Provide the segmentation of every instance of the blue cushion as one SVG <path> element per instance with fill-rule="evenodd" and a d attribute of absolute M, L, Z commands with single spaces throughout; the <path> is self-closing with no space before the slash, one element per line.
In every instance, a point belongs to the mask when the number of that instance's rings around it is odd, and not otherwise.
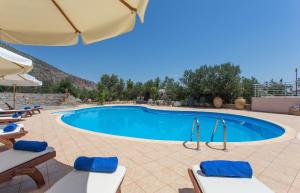
<path fill-rule="evenodd" d="M 74 165 L 74 167 L 76 170 L 85 171 L 95 172 L 112 173 L 117 169 L 118 163 L 118 158 L 116 157 L 79 157 L 75 160 Z"/>
<path fill-rule="evenodd" d="M 4 134 L 6 132 L 11 132 L 13 131 L 17 128 L 17 124 L 13 123 L 8 123 L 10 124 L 7 124 L 3 129 Z"/>
<path fill-rule="evenodd" d="M 45 150 L 48 146 L 47 142 L 31 141 L 19 140 L 21 141 L 17 141 L 13 146 L 14 151 L 15 150 L 19 150 L 35 152 L 40 152 Z"/>
<path fill-rule="evenodd" d="M 24 109 L 24 110 L 28 110 L 33 109 L 29 106 L 25 106 Z"/>
<path fill-rule="evenodd" d="M 13 118 L 18 118 L 20 115 L 21 117 L 23 113 L 21 112 L 17 112 L 13 114 L 12 115 Z"/>
<path fill-rule="evenodd" d="M 34 108 L 40 108 L 42 106 L 38 105 L 34 105 Z"/>
<path fill-rule="evenodd" d="M 252 178 L 253 171 L 252 170 L 251 166 L 248 162 L 240 161 L 232 161 L 220 160 L 216 160 L 214 161 L 207 161 L 201 162 L 200 166 L 202 173 L 206 175 L 207 176 L 226 177 L 245 178 Z"/>

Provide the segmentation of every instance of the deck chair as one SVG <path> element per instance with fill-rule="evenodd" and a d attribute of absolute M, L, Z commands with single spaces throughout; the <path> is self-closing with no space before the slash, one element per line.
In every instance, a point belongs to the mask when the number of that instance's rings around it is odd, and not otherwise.
<path fill-rule="evenodd" d="M 10 116 L 6 116 L 4 117 L 0 116 L 0 124 L 4 124 L 9 123 L 21 121 L 24 120 L 20 117 L 14 118 Z"/>
<path fill-rule="evenodd" d="M 15 143 L 15 139 L 20 138 L 24 136 L 29 132 L 25 130 L 23 124 L 17 124 L 17 128 L 14 131 L 10 132 L 3 132 L 3 130 L 6 125 L 5 123 L 4 125 L 0 125 L 0 143 L 2 143 L 9 149 L 11 149 L 12 148 L 14 143 Z"/>
<path fill-rule="evenodd" d="M 43 109 L 40 105 L 31 105 L 28 107 L 32 108 L 30 109 L 32 112 L 33 113 L 37 112 L 40 113 L 40 110 Z M 14 110 L 15 108 L 9 104 L 10 103 L 5 102 L 6 106 L 10 109 L 8 110 Z M 29 110 L 28 108 L 27 110 Z"/>
<path fill-rule="evenodd" d="M 53 185 L 46 193 L 97 193 L 101 192 L 106 193 L 121 193 L 121 185 L 125 175 L 126 170 L 124 166 L 118 166 L 117 170 L 113 173 L 102 173 L 90 172 L 74 170 L 65 176 Z"/>
<path fill-rule="evenodd" d="M 25 114 L 25 116 L 31 116 L 33 115 L 33 111 L 32 109 L 24 110 L 26 109 L 11 110 L 5 110 L 1 108 L 0 109 L 0 115 L 12 115 L 14 113 L 21 112 Z"/>
<path fill-rule="evenodd" d="M 45 162 L 55 157 L 56 155 L 55 149 L 51 147 L 47 147 L 47 149 L 41 152 L 34 152 L 15 150 L 11 149 L 0 153 L 0 183 L 5 182 L 10 180 L 14 177 L 20 175 L 27 175 L 31 177 L 35 182 L 39 188 L 45 184 L 45 182 L 43 176 L 40 171 L 36 168 L 36 166 Z"/>
<path fill-rule="evenodd" d="M 255 177 L 249 178 L 239 178 L 217 177 L 208 177 L 206 176 L 202 173 L 199 165 L 195 165 L 192 169 L 188 169 L 188 173 L 193 184 L 195 193 L 250 193 L 274 193 L 271 189 L 264 184 Z"/>

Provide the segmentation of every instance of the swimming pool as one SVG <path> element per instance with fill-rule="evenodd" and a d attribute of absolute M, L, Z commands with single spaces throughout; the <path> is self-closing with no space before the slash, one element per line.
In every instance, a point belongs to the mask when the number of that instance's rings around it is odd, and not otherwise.
<path fill-rule="evenodd" d="M 204 112 L 182 111 L 156 110 L 139 106 L 102 106 L 98 107 L 81 109 L 62 113 L 61 120 L 68 125 L 85 130 L 107 134 L 145 139 L 177 141 L 186 141 L 190 139 L 192 123 L 195 117 L 197 117 L 200 123 L 201 131 L 201 141 L 207 142 L 210 141 L 213 129 L 217 118 L 222 118 L 226 121 L 227 129 L 227 142 L 244 142 L 265 140 L 281 136 L 285 131 L 283 128 L 273 123 L 258 119 L 244 116 L 220 113 Z M 214 142 L 221 142 L 223 139 L 223 128 L 222 124 L 219 124 L 214 137 Z M 195 136 L 192 138 L 195 140 Z"/>

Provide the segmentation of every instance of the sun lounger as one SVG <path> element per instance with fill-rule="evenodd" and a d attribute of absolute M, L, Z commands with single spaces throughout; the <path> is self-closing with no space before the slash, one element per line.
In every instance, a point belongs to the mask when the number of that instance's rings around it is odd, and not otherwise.
<path fill-rule="evenodd" d="M 40 113 L 40 110 L 43 109 L 40 105 L 31 105 L 26 107 L 30 107 L 33 113 L 36 111 L 39 113 Z M 10 110 L 15 110 L 15 108 L 8 103 L 6 101 L 5 103 L 9 109 Z M 28 108 L 27 110 L 29 110 Z"/>
<path fill-rule="evenodd" d="M 90 172 L 74 170 L 61 179 L 49 189 L 46 193 L 97 193 L 101 192 L 106 193 L 121 193 L 121 185 L 125 175 L 126 170 L 124 166 L 118 166 L 117 170 L 113 173 L 102 173 Z"/>
<path fill-rule="evenodd" d="M 26 109 L 12 110 L 5 110 L 0 108 L 0 114 L 5 114 L 10 115 L 14 113 L 21 112 L 25 114 L 27 116 L 32 116 L 33 112 L 33 111 L 32 109 L 24 110 Z"/>
<path fill-rule="evenodd" d="M 36 112 L 41 113 L 41 111 L 39 110 L 44 109 L 40 106 L 33 106 L 35 105 L 31 106 L 33 112 Z"/>
<path fill-rule="evenodd" d="M 51 147 L 47 147 L 47 149 L 41 152 L 34 152 L 14 150 L 13 149 L 5 151 L 0 153 L 0 183 L 10 180 L 15 176 L 22 175 L 28 175 L 34 180 L 38 187 L 40 187 L 45 184 L 45 182 L 43 176 L 40 171 L 36 168 L 36 166 L 49 160 L 55 157 L 56 155 L 55 149 Z"/>
<path fill-rule="evenodd" d="M 197 165 L 192 168 L 193 169 L 188 169 L 188 172 L 193 185 L 195 193 L 250 193 L 274 193 L 272 190 L 256 178 L 253 175 L 252 178 L 239 178 L 217 177 L 208 177 L 204 175 L 201 171 L 200 167 Z"/>
<path fill-rule="evenodd" d="M 14 122 L 22 121 L 23 119 L 20 117 L 15 118 L 11 117 L 0 117 L 0 124 L 2 124 Z"/>
<path fill-rule="evenodd" d="M 15 139 L 20 138 L 27 134 L 29 132 L 25 130 L 23 124 L 17 124 L 17 126 L 15 130 L 10 132 L 4 132 L 3 130 L 6 125 L 5 123 L 4 125 L 0 125 L 0 143 L 2 143 L 9 149 L 11 149 L 12 148 L 14 143 L 15 143 Z"/>

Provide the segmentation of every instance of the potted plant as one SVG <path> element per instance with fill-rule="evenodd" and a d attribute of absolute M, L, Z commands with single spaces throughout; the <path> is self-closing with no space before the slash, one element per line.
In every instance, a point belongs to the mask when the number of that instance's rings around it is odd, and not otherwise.
<path fill-rule="evenodd" d="M 241 110 L 243 110 L 244 109 L 246 104 L 246 100 L 242 97 L 238 97 L 235 101 L 235 108 Z"/>
<path fill-rule="evenodd" d="M 218 97 L 214 97 L 213 102 L 214 107 L 217 108 L 221 108 L 223 104 L 223 101 L 221 97 L 217 96 Z"/>

